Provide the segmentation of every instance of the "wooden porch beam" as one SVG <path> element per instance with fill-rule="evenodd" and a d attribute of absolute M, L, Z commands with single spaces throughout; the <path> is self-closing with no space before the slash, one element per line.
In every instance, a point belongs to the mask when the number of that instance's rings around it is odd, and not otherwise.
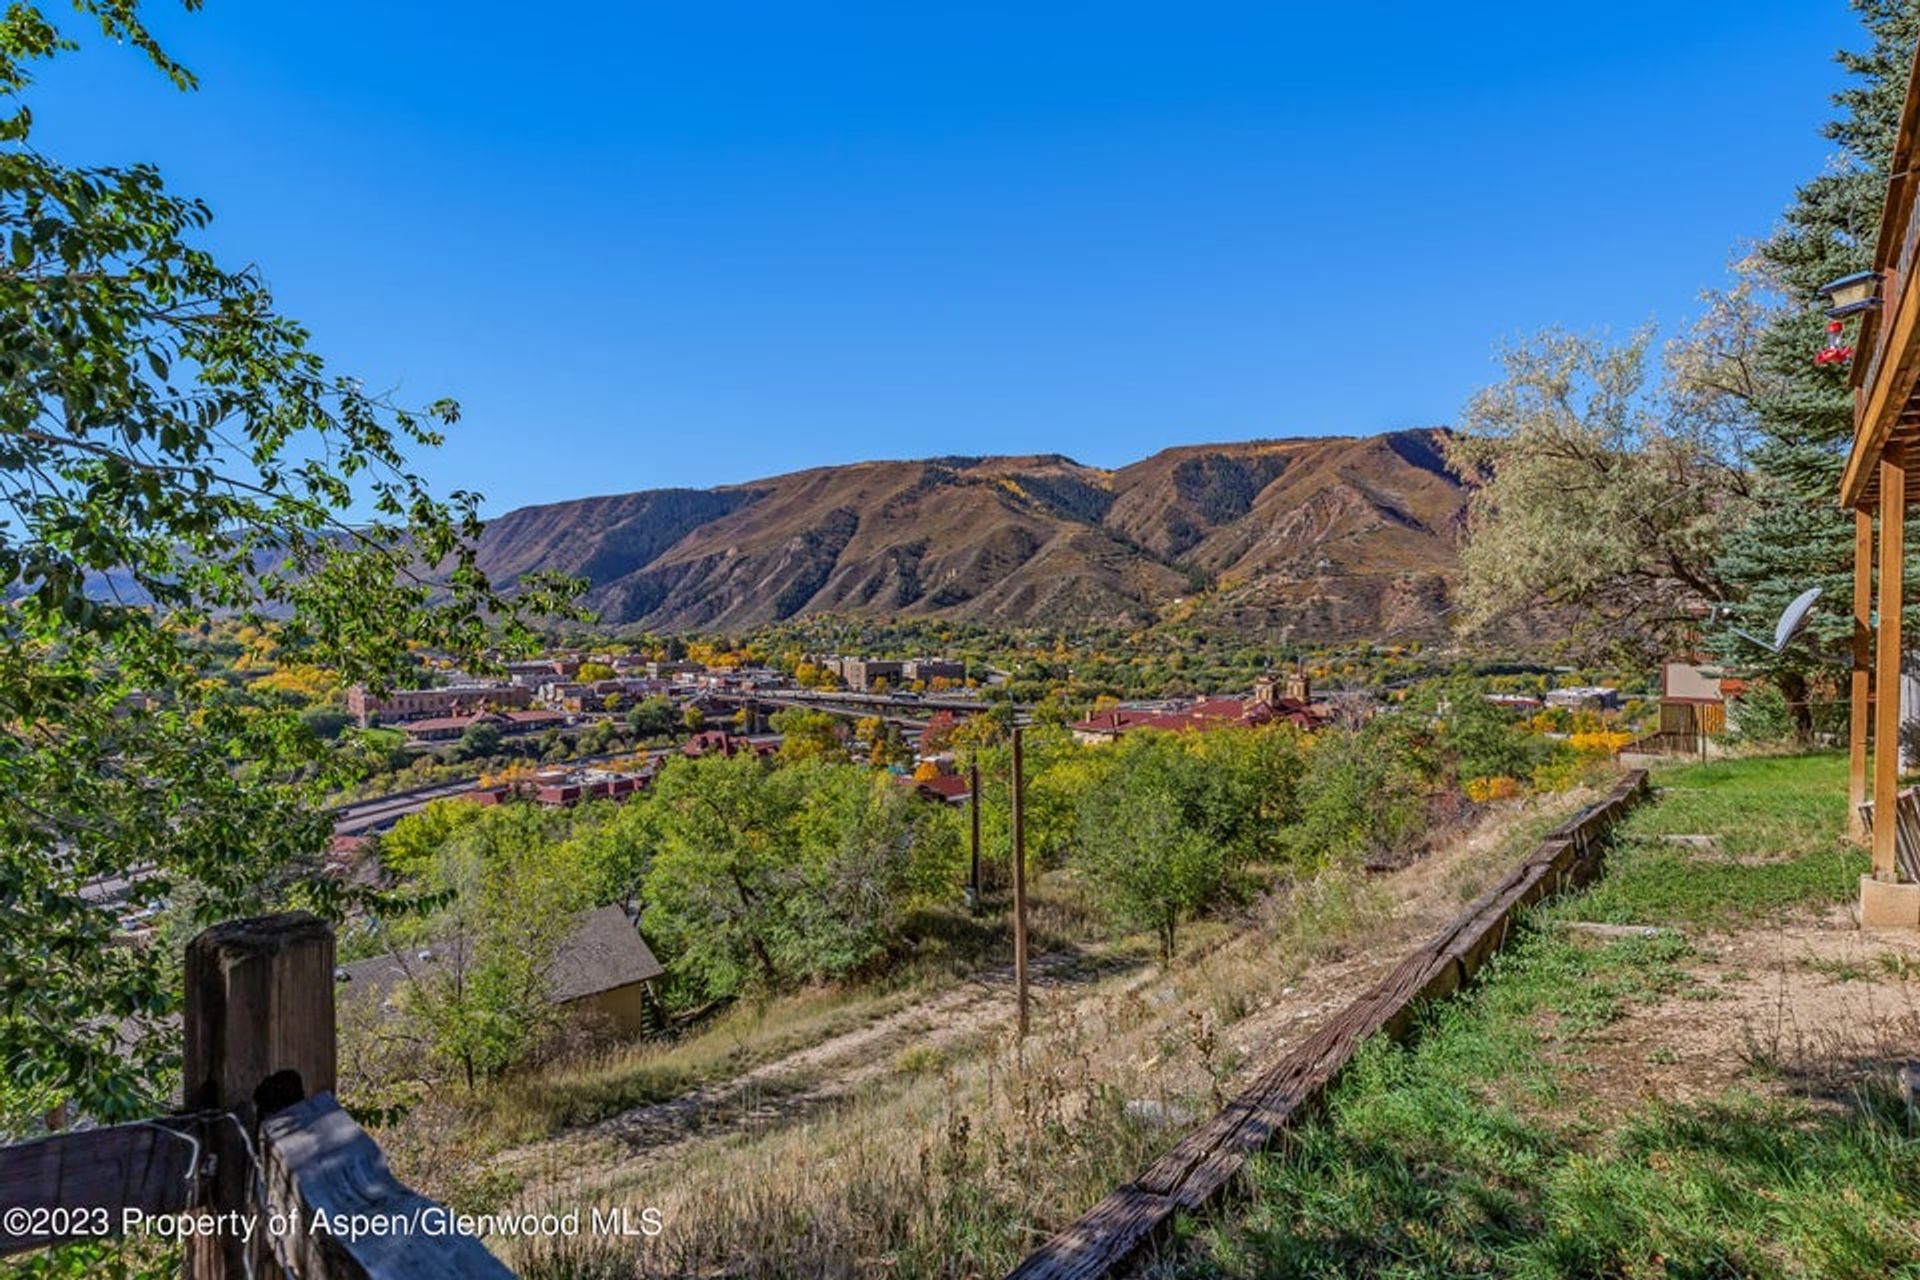
<path fill-rule="evenodd" d="M 1880 534 L 1875 669 L 1876 702 L 1874 723 L 1873 792 L 1876 815 L 1892 815 L 1897 803 L 1900 715 L 1900 678 L 1906 464 L 1904 444 L 1894 440 L 1885 447 L 1880 464 Z M 1872 844 L 1872 871 L 1876 879 L 1896 879 L 1897 821 L 1875 821 Z"/>
<path fill-rule="evenodd" d="M 1852 656 L 1849 731 L 1850 746 L 1848 824 L 1850 837 L 1857 843 L 1866 843 L 1866 831 L 1860 809 L 1867 797 L 1867 753 L 1869 737 L 1870 689 L 1873 635 L 1872 630 L 1874 524 L 1872 513 L 1864 509 L 1855 509 L 1855 527 Z"/>

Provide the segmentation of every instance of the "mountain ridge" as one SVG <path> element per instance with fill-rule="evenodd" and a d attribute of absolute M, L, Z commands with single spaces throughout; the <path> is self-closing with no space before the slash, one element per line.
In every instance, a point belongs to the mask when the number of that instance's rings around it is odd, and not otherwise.
<path fill-rule="evenodd" d="M 1422 614 L 1439 615 L 1449 598 L 1469 487 L 1445 468 L 1440 427 L 1359 437 L 1313 437 L 1175 446 L 1115 469 L 1090 467 L 1058 453 L 869 461 L 818 467 L 706 489 L 664 487 L 521 507 L 488 521 L 478 546 L 480 567 L 503 586 L 530 570 L 558 570 L 589 579 L 586 603 L 608 624 L 668 631 L 747 628 L 810 614 L 941 618 L 1007 624 L 1112 622 L 1138 626 L 1182 615 L 1221 625 L 1303 628 L 1326 640 L 1359 638 L 1387 627 L 1424 629 Z"/>

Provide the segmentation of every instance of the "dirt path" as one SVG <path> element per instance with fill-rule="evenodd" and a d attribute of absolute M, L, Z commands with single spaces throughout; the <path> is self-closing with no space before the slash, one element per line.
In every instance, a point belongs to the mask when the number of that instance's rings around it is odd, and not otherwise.
<path fill-rule="evenodd" d="M 525 1179 L 547 1182 L 558 1172 L 577 1191 L 581 1169 L 616 1170 L 621 1177 L 634 1176 L 679 1154 L 686 1145 L 797 1118 L 856 1095 L 879 1079 L 897 1073 L 902 1052 L 919 1048 L 936 1055 L 955 1052 L 1009 1021 L 1013 1002 L 1013 970 L 1009 965 L 986 970 L 878 1018 L 739 1073 L 660 1102 L 643 1105 L 545 1141 L 505 1152 L 494 1158 L 494 1169 Z M 1031 976 L 1036 1004 L 1115 973 L 1076 954 L 1056 953 L 1035 957 Z"/>
<path fill-rule="evenodd" d="M 641 1180 L 709 1143 L 802 1123 L 903 1075 L 902 1055 L 923 1050 L 929 1061 L 961 1058 L 1009 1032 L 1014 1002 L 1010 966 L 980 972 L 864 1024 L 702 1087 L 494 1157 L 490 1167 L 523 1187 L 523 1199 L 557 1195 L 568 1199 Z M 1511 812 L 1442 842 L 1428 857 L 1366 884 L 1376 918 L 1365 932 L 1304 959 L 1293 955 L 1254 982 L 1247 1006 L 1232 1017 L 1211 1016 L 1221 1042 L 1218 1087 L 1234 1089 L 1368 988 L 1522 851 L 1511 848 Z M 1059 953 L 1036 956 L 1033 977 L 1036 1027 L 1044 1028 L 1120 1002 L 1142 1001 L 1176 1016 L 1222 973 L 1244 985 L 1247 970 L 1263 968 L 1265 938 L 1249 933 L 1186 954 L 1171 974 L 1151 965 L 1122 966 Z M 1196 1071 L 1192 1063 L 1158 1063 L 1168 1080 Z M 1563 797 L 1555 810 L 1573 810 L 1585 797 Z"/>
<path fill-rule="evenodd" d="M 1688 937 L 1695 953 L 1686 966 L 1695 981 L 1688 989 L 1650 1005 L 1636 1006 L 1587 1040 L 1578 1056 L 1595 1068 L 1587 1075 L 1592 1105 L 1611 1110 L 1651 1099 L 1680 1103 L 1718 1096 L 1730 1087 L 1774 1088 L 1842 1102 L 1867 1075 L 1887 1070 L 1885 1064 L 1920 1059 L 1920 937 L 1909 932 L 1862 932 L 1851 906 L 1730 932 L 1703 932 Z"/>

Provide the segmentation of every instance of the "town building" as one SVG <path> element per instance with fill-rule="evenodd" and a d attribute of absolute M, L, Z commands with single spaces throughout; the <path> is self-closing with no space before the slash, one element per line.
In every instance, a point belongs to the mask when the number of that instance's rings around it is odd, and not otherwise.
<path fill-rule="evenodd" d="M 1720 736 L 1728 727 L 1730 701 L 1747 688 L 1744 680 L 1727 677 L 1722 669 L 1679 662 L 1669 662 L 1663 665 L 1659 703 L 1660 733 L 1688 739 Z"/>
<path fill-rule="evenodd" d="M 900 661 L 859 658 L 845 658 L 840 663 L 839 676 L 850 689 L 861 691 L 871 691 L 875 682 L 883 679 L 896 688 L 903 681 L 906 663 Z"/>
<path fill-rule="evenodd" d="M 482 711 L 523 709 L 533 705 L 533 689 L 522 685 L 502 682 L 460 684 L 434 688 L 396 690 L 385 696 L 377 695 L 362 685 L 350 686 L 345 695 L 346 710 L 362 728 L 376 724 L 397 723 L 431 717 L 445 717 Z"/>
<path fill-rule="evenodd" d="M 1256 726 L 1285 721 L 1304 731 L 1320 728 L 1330 719 L 1327 709 L 1314 705 L 1306 675 L 1296 671 L 1283 679 L 1270 673 L 1257 678 L 1252 697 L 1200 699 L 1190 704 L 1172 707 L 1121 707 L 1086 718 L 1069 726 L 1076 742 L 1089 745 L 1110 742 L 1139 729 L 1180 732 L 1238 726 Z"/>
<path fill-rule="evenodd" d="M 458 740 L 471 728 L 479 724 L 493 724 L 505 736 L 546 731 L 566 724 L 566 717 L 555 712 L 537 709 L 505 712 L 480 711 L 469 714 L 430 718 L 402 723 L 400 727 L 411 742 L 423 742 Z"/>
<path fill-rule="evenodd" d="M 931 778 L 917 779 L 909 775 L 901 775 L 899 780 L 902 785 L 910 788 L 921 798 L 932 802 L 956 806 L 964 805 L 971 797 L 970 785 L 966 778 L 951 774 L 941 774 Z"/>
<path fill-rule="evenodd" d="M 1593 709 L 1598 710 L 1617 710 L 1622 703 L 1618 690 L 1607 686 L 1565 686 L 1545 692 L 1543 699 L 1547 706 L 1567 710 Z"/>
<path fill-rule="evenodd" d="M 772 742 L 756 742 L 749 738 L 733 734 L 721 729 L 707 729 L 692 735 L 682 746 L 682 754 L 689 758 L 699 758 L 710 755 L 717 755 L 727 758 L 744 753 L 767 755 L 777 753 L 779 744 Z"/>
<path fill-rule="evenodd" d="M 1529 695 L 1514 693 L 1496 693 L 1484 694 L 1485 700 L 1495 706 L 1514 711 L 1537 711 L 1545 705 L 1541 698 Z"/>
<path fill-rule="evenodd" d="M 566 679 L 576 673 L 580 665 L 578 659 L 564 658 L 542 658 L 504 663 L 509 682 L 535 689 L 557 677 Z"/>
<path fill-rule="evenodd" d="M 650 785 L 656 771 L 650 762 L 646 768 L 623 770 L 595 767 L 542 769 L 526 777 L 480 786 L 468 793 L 469 798 L 480 805 L 494 805 L 517 799 L 525 800 L 552 808 L 570 807 L 586 801 L 601 799 L 623 800 L 640 792 Z"/>

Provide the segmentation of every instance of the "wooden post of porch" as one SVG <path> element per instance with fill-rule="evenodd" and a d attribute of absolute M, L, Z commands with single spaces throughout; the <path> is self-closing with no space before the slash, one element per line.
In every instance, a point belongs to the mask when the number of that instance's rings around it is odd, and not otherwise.
<path fill-rule="evenodd" d="M 1906 464 L 1902 442 L 1888 442 L 1879 467 L 1880 532 L 1876 642 L 1874 682 L 1877 693 L 1874 722 L 1872 871 L 1875 879 L 1896 880 L 1897 797 L 1901 717 L 1900 676 L 1902 641 L 1904 518 L 1906 499 Z"/>
<path fill-rule="evenodd" d="M 1849 728 L 1850 748 L 1848 823 L 1850 838 L 1857 844 L 1866 843 L 1866 831 L 1860 810 L 1867 796 L 1867 753 L 1869 736 L 1870 690 L 1872 651 L 1873 547 L 1873 515 L 1865 509 L 1855 510 L 1855 526 L 1852 655 Z"/>

